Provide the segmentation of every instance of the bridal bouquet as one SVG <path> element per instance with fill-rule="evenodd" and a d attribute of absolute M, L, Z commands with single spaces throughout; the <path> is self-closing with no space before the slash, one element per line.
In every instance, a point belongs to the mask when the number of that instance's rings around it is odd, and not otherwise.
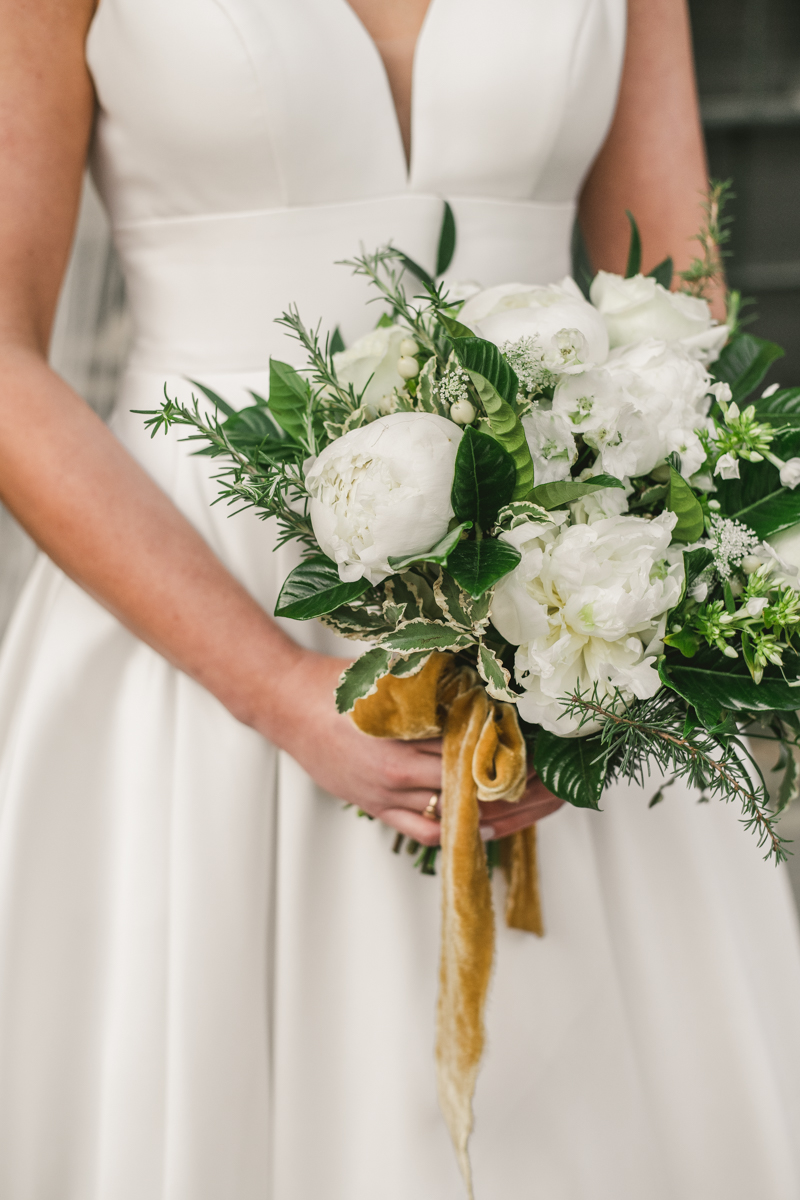
<path fill-rule="evenodd" d="M 300 542 L 304 558 L 284 582 L 275 613 L 299 620 L 318 618 L 343 636 L 371 644 L 342 675 L 335 702 L 368 733 L 394 737 L 445 736 L 442 808 L 443 942 L 437 1055 L 441 1101 L 467 1178 L 472 1093 L 482 1046 L 482 1010 L 491 964 L 493 927 L 487 870 L 499 852 L 480 843 L 478 800 L 520 798 L 529 760 L 552 793 L 575 805 L 598 809 L 605 784 L 618 777 L 643 783 L 652 766 L 742 807 L 744 821 L 776 860 L 786 856 L 763 780 L 737 734 L 757 720 L 779 744 L 785 769 L 781 806 L 798 790 L 794 755 L 800 703 L 800 388 L 757 390 L 781 348 L 736 329 L 735 297 L 726 326 L 713 322 L 703 292 L 719 269 L 718 192 L 709 203 L 702 255 L 682 277 L 683 290 L 671 291 L 671 261 L 644 277 L 634 221 L 627 274 L 555 282 L 446 289 L 394 247 L 363 254 L 346 264 L 373 284 L 384 309 L 373 331 L 346 349 L 337 331 L 322 339 L 292 308 L 279 319 L 308 355 L 304 371 L 272 359 L 269 397 L 237 411 L 200 383 L 206 399 L 187 407 L 168 399 L 147 421 L 153 430 L 188 424 L 208 455 L 222 457 L 221 496 L 276 519 L 282 539 Z M 541 933 L 532 830 L 501 848 L 510 881 L 508 923 Z M 454 226 L 446 208 L 438 267 L 441 274 L 453 252 Z M 430 871 L 436 851 L 422 851 L 422 866 Z"/>

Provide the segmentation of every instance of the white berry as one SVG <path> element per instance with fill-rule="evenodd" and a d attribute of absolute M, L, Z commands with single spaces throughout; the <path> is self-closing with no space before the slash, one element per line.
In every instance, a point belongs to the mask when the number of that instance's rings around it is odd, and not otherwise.
<path fill-rule="evenodd" d="M 419 352 L 419 347 L 414 339 L 407 337 L 400 342 L 399 351 L 402 356 L 411 357 L 415 356 Z"/>
<path fill-rule="evenodd" d="M 419 372 L 419 366 L 416 359 L 412 357 L 403 355 L 399 360 L 397 366 L 398 372 L 403 379 L 410 379 L 416 376 Z"/>
<path fill-rule="evenodd" d="M 450 417 L 455 423 L 466 426 L 472 424 L 476 417 L 476 410 L 470 401 L 466 399 L 460 399 L 450 407 Z"/>

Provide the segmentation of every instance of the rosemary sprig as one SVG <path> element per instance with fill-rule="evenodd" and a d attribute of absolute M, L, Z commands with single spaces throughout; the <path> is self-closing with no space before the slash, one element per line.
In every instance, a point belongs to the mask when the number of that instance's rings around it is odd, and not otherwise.
<path fill-rule="evenodd" d="M 581 725 L 591 722 L 601 722 L 600 737 L 609 780 L 619 777 L 629 779 L 642 786 L 653 762 L 662 773 L 684 779 L 692 786 L 700 789 L 704 798 L 716 797 L 728 802 L 735 799 L 741 802 L 744 828 L 755 831 L 759 847 L 767 847 L 766 858 L 781 862 L 787 858 L 786 841 L 776 830 L 774 814 L 769 810 L 769 797 L 761 772 L 743 744 L 732 732 L 712 732 L 687 720 L 685 706 L 677 695 L 664 688 L 650 699 L 628 703 L 618 690 L 611 696 L 600 697 L 596 685 L 591 694 L 576 690 L 564 703 L 565 713 L 579 719 Z"/>

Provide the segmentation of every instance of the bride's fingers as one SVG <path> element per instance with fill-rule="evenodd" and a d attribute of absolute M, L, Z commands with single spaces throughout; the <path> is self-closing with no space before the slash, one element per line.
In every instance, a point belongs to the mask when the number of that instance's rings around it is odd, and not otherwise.
<path fill-rule="evenodd" d="M 440 841 L 440 828 L 439 823 L 407 809 L 384 809 L 380 815 L 380 820 L 390 827 L 425 846 L 431 846 L 438 845 Z"/>

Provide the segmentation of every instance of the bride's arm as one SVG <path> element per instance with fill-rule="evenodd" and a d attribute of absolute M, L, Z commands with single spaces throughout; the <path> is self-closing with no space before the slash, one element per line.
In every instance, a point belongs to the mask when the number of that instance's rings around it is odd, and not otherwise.
<path fill-rule="evenodd" d="M 132 631 L 219 698 L 234 715 L 286 749 L 330 792 L 352 801 L 413 837 L 435 840 L 438 827 L 418 814 L 441 783 L 438 747 L 381 742 L 367 737 L 333 709 L 332 691 L 344 663 L 299 649 L 229 574 L 200 537 L 87 406 L 45 363 L 55 305 L 69 250 L 95 102 L 84 59 L 84 43 L 91 12 L 91 0 L 0 0 L 0 457 L 0 498 L 53 560 Z"/>
<path fill-rule="evenodd" d="M 700 201 L 707 187 L 707 168 L 699 114 L 688 13 L 685 0 L 628 0 L 628 36 L 617 110 L 609 135 L 584 185 L 579 209 L 581 226 L 594 267 L 622 273 L 625 268 L 630 230 L 624 210 L 634 213 L 642 234 L 644 272 L 671 254 L 677 270 L 684 269 L 697 251 L 691 240 L 701 224 Z"/>

